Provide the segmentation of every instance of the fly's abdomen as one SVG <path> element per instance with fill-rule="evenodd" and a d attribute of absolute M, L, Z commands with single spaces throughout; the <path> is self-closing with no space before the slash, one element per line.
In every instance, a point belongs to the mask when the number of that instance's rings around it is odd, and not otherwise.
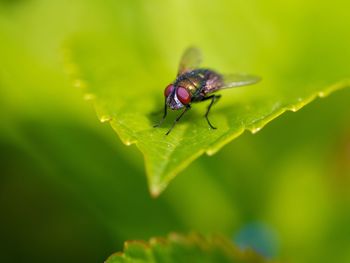
<path fill-rule="evenodd" d="M 221 75 L 213 71 L 208 71 L 206 75 L 206 81 L 204 86 L 202 90 L 203 94 L 206 95 L 210 93 L 214 92 L 220 89 L 223 85 L 223 79 Z"/>

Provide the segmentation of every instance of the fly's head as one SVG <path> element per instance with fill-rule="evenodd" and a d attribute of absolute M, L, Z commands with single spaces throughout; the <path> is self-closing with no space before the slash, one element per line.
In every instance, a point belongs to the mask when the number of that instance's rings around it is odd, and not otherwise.
<path fill-rule="evenodd" d="M 180 87 L 177 87 L 172 84 L 169 84 L 164 91 L 164 95 L 166 98 L 166 103 L 169 108 L 173 110 L 177 110 L 182 108 L 186 105 L 188 105 L 191 101 L 191 95 L 189 91 L 183 87 L 179 86 Z"/>

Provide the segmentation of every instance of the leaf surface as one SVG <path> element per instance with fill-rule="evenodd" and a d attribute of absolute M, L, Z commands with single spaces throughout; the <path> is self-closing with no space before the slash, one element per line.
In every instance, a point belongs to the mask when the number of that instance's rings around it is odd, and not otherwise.
<path fill-rule="evenodd" d="M 102 30 L 97 33 L 82 34 L 72 39 L 66 48 L 67 68 L 73 77 L 75 86 L 85 88 L 85 98 L 93 100 L 99 119 L 103 122 L 108 122 L 126 145 L 136 144 L 144 156 L 147 176 L 151 193 L 155 196 L 159 195 L 176 175 L 202 154 L 213 154 L 247 130 L 255 133 L 275 118 L 286 111 L 296 111 L 318 97 L 324 97 L 336 90 L 349 86 L 350 53 L 346 51 L 350 43 L 349 37 L 343 34 L 350 25 L 343 8 L 338 5 L 326 6 L 312 1 L 307 4 L 299 1 L 281 6 L 278 1 L 267 1 L 266 6 L 274 7 L 274 13 L 255 2 L 254 9 L 249 2 L 234 5 L 227 1 L 220 1 L 216 5 L 209 0 L 199 6 L 189 2 L 185 11 L 170 7 L 177 5 L 172 1 L 155 4 L 122 4 L 101 10 L 107 19 L 105 24 L 100 21 Z M 263 80 L 257 85 L 222 91 L 223 96 L 217 104 L 213 106 L 209 118 L 217 130 L 210 129 L 204 117 L 207 103 L 193 104 L 193 109 L 179 122 L 168 136 L 164 135 L 179 112 L 171 113 L 161 128 L 152 128 L 161 119 L 164 100 L 163 89 L 176 78 L 178 64 L 182 53 L 191 43 L 197 43 L 202 49 L 204 56 L 204 67 L 209 67 L 225 74 L 243 72 L 260 75 Z M 192 13 L 187 22 L 194 22 L 188 26 L 185 40 L 183 40 L 182 24 L 171 18 L 185 16 L 188 12 Z M 209 24 L 205 19 L 206 15 L 214 17 Z M 178 45 L 168 44 L 179 41 Z M 155 17 L 162 20 L 161 24 Z M 180 6 L 185 3 L 179 1 Z"/>

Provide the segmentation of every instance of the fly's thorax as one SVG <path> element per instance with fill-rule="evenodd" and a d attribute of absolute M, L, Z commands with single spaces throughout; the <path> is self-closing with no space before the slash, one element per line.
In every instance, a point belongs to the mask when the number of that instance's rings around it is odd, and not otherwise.
<path fill-rule="evenodd" d="M 189 72 L 178 77 L 174 84 L 175 86 L 184 88 L 192 95 L 198 94 L 198 91 L 202 89 L 205 84 L 205 82 L 206 76 L 204 72 L 198 70 L 194 70 L 196 71 Z"/>
<path fill-rule="evenodd" d="M 182 87 L 184 88 L 192 95 L 196 92 L 197 88 L 196 83 L 190 82 L 192 81 L 188 79 L 184 79 L 180 81 L 179 81 L 176 86 L 177 87 Z"/>

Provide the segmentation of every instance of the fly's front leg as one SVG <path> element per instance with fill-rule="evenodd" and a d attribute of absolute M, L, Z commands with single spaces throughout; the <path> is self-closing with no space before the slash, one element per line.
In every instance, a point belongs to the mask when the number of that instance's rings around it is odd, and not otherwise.
<path fill-rule="evenodd" d="M 191 109 L 190 105 L 186 105 L 186 107 L 182 113 L 176 118 L 173 124 L 166 134 L 167 135 L 169 134 L 176 124 L 186 112 L 190 109 Z"/>
<path fill-rule="evenodd" d="M 160 122 L 152 127 L 155 127 L 153 128 L 157 127 L 161 126 L 161 125 L 164 121 L 167 115 L 167 108 L 166 99 L 165 97 L 164 109 L 164 113 L 162 118 Z"/>
<path fill-rule="evenodd" d="M 213 126 L 210 122 L 208 118 L 209 113 L 212 106 L 212 105 L 220 99 L 221 95 L 211 95 L 211 96 L 204 98 L 202 101 L 211 99 L 211 101 L 207 109 L 207 111 L 205 115 L 205 117 L 209 125 L 212 129 L 217 129 L 217 128 Z"/>

